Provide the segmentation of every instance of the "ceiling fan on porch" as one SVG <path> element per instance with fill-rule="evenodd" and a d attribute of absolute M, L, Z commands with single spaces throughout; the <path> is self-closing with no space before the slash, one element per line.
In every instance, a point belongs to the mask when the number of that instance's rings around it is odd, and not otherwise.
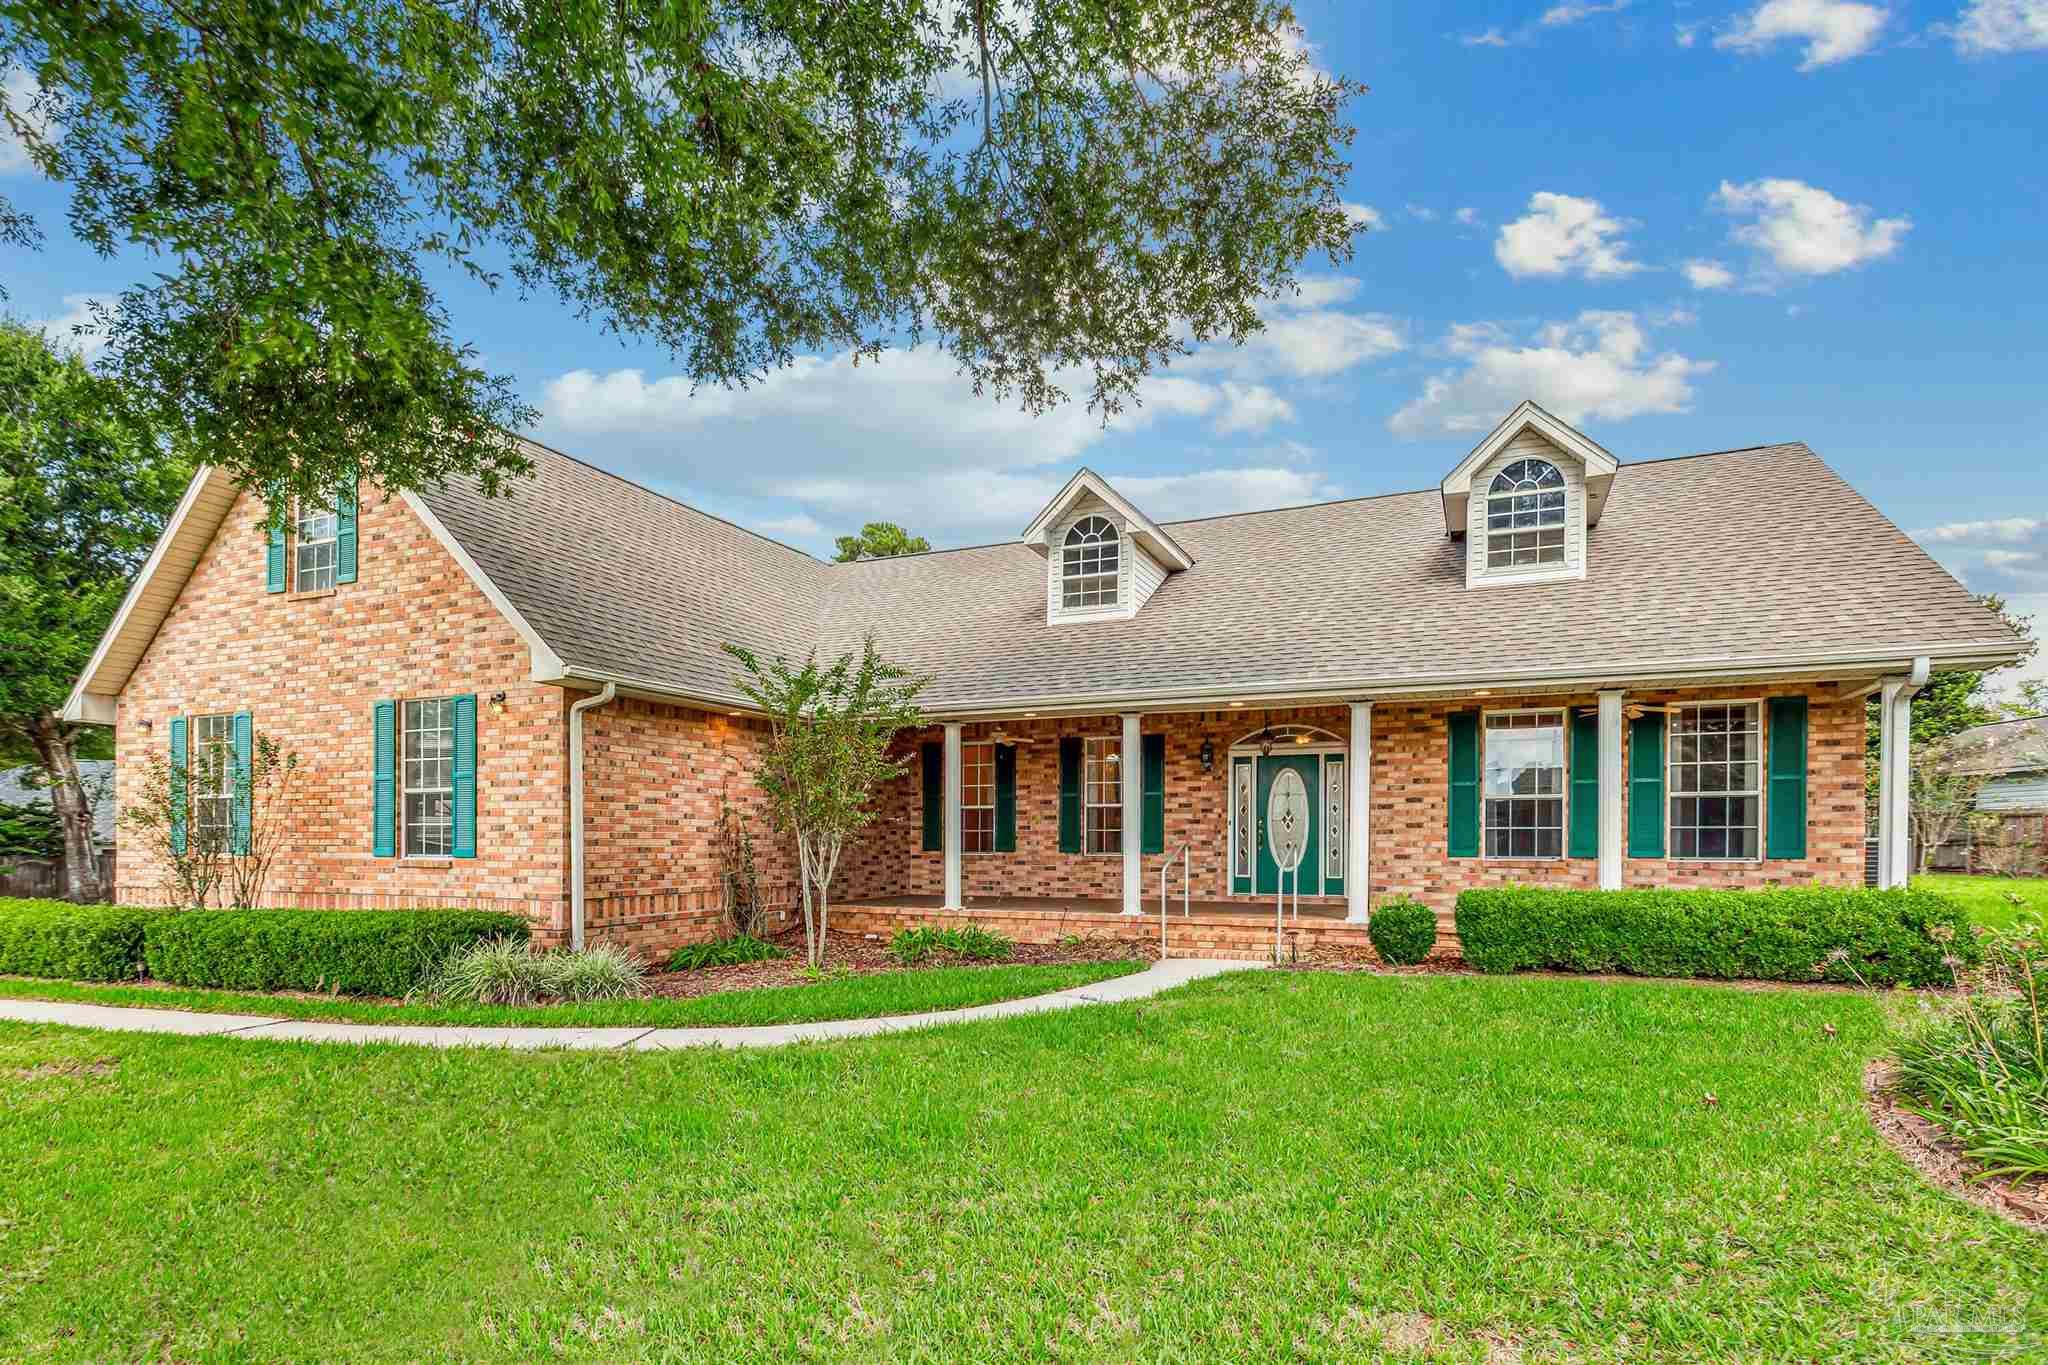
<path fill-rule="evenodd" d="M 998 745 L 1027 745 L 1037 742 L 1029 737 L 1011 735 L 1003 725 L 999 723 L 989 732 L 988 741 Z"/>

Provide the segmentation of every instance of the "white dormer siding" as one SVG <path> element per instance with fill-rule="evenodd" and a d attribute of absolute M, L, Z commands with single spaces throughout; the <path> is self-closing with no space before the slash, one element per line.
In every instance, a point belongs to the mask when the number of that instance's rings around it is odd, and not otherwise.
<path fill-rule="evenodd" d="M 1170 574 L 1188 569 L 1195 563 L 1183 546 L 1094 472 L 1085 468 L 1077 472 L 1022 533 L 1019 540 L 1046 559 L 1047 623 L 1128 619 L 1136 614 Z M 1092 544 L 1106 550 L 1113 543 L 1117 551 L 1113 599 L 1074 607 L 1065 606 L 1067 537 L 1079 524 L 1097 517 L 1109 528 L 1088 527 Z M 1093 585 L 1107 590 L 1106 554 L 1088 557 L 1106 570 L 1088 577 L 1099 581 Z"/>
<path fill-rule="evenodd" d="M 1588 499 L 1584 464 L 1533 430 L 1524 429 L 1473 474 L 1466 512 L 1467 585 L 1529 583 L 1584 577 L 1586 572 Z M 1508 466 L 1529 457 L 1553 463 L 1563 477 L 1565 488 L 1565 556 L 1562 564 L 1528 565 L 1489 569 L 1487 507 L 1493 479 Z"/>

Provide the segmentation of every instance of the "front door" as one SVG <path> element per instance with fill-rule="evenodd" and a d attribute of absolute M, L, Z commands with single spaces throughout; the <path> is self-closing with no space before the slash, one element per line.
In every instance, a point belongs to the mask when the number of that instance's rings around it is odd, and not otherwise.
<path fill-rule="evenodd" d="M 1301 805 L 1307 824 L 1303 854 L 1295 875 L 1288 878 L 1287 890 L 1291 896 L 1296 890 L 1295 876 L 1299 876 L 1299 893 L 1310 897 L 1322 893 L 1318 870 L 1322 867 L 1318 808 L 1322 789 L 1320 756 L 1313 754 L 1273 755 L 1259 757 L 1254 812 L 1256 827 L 1257 873 L 1256 892 L 1271 896 L 1280 890 L 1280 871 L 1273 855 L 1273 831 L 1267 827 L 1273 784 L 1283 771 L 1297 774 L 1307 798 Z"/>

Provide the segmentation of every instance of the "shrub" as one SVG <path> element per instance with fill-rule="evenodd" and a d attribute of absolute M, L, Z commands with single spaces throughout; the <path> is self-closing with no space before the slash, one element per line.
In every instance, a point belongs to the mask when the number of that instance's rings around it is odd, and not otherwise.
<path fill-rule="evenodd" d="M 735 965 L 757 961 L 781 959 L 788 957 L 788 949 L 745 933 L 709 942 L 687 945 L 674 951 L 667 964 L 669 971 L 683 971 L 715 966 Z"/>
<path fill-rule="evenodd" d="M 896 960 L 906 966 L 917 964 L 937 953 L 974 961 L 998 961 L 1008 959 L 1014 950 L 1014 942 L 1003 935 L 975 926 L 944 928 L 926 925 L 899 930 L 892 938 L 886 950 Z"/>
<path fill-rule="evenodd" d="M 1483 973 L 1543 969 L 1681 977 L 1921 985 L 1947 984 L 1981 957 L 1965 911 L 1941 896 L 1923 891 L 1801 888 L 1748 891 L 1672 890 L 1593 891 L 1513 887 L 1460 893 L 1455 920 L 1465 960 Z"/>
<path fill-rule="evenodd" d="M 1437 925 L 1435 911 L 1405 896 L 1387 902 L 1372 910 L 1368 919 L 1368 933 L 1375 950 L 1384 962 L 1399 965 L 1413 965 L 1423 961 L 1435 945 Z"/>
<path fill-rule="evenodd" d="M 440 968 L 455 949 L 490 937 L 525 940 L 529 931 L 524 919 L 515 915 L 463 910 L 218 910 L 167 915 L 150 921 L 145 944 L 149 974 L 163 981 L 186 986 L 265 990 L 281 989 L 403 997 Z"/>
<path fill-rule="evenodd" d="M 2038 924 L 2026 922 L 1987 936 L 1984 969 L 1973 994 L 1906 1037 L 1900 1048 L 1899 1079 L 1911 1110 L 1942 1125 L 1964 1155 L 1980 1165 L 1979 1177 L 2048 1178 L 2048 1040 L 2048 944 Z"/>
<path fill-rule="evenodd" d="M 581 951 L 536 952 L 524 938 L 508 937 L 482 939 L 457 948 L 422 990 L 436 999 L 479 1004 L 528 1005 L 550 999 L 577 1002 L 634 998 L 643 993 L 644 966 L 636 957 L 615 945 L 600 945 Z"/>
<path fill-rule="evenodd" d="M 106 981 L 133 979 L 142 974 L 145 925 L 153 919 L 171 914 L 167 911 L 103 905 L 81 905 L 49 900 L 0 899 L 0 974 Z"/>

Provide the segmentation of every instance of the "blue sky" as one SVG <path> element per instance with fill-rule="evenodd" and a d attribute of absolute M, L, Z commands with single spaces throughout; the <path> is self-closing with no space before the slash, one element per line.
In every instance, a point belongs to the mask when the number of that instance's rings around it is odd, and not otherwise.
<path fill-rule="evenodd" d="M 2048 623 L 2048 392 L 2040 302 L 2047 297 L 2048 0 L 1765 0 L 1760 4 L 1616 0 L 1437 6 L 1297 2 L 1317 62 L 1373 87 L 1351 110 L 1358 130 L 1346 199 L 1371 226 L 1346 266 L 1309 263 L 1302 297 L 1274 304 L 1267 334 L 1242 351 L 1205 350 L 1148 386 L 1146 407 L 1106 429 L 1079 407 L 1036 419 L 971 394 L 941 354 L 895 352 L 873 368 L 816 356 L 744 393 L 691 392 L 661 351 L 608 338 L 558 305 L 446 282 L 457 327 L 546 414 L 535 434 L 573 453 L 814 551 L 873 516 L 897 520 L 947 546 L 1011 537 L 1078 463 L 1096 467 L 1161 519 L 1432 485 L 1519 397 L 1536 397 L 1628 461 L 1801 438 L 1976 589 L 2000 589 Z M 97 259 L 64 235 L 61 188 L 38 183 L 0 144 L 4 191 L 45 223 L 49 245 L 4 270 L 18 315 L 57 321 L 140 274 L 145 261 Z"/>

